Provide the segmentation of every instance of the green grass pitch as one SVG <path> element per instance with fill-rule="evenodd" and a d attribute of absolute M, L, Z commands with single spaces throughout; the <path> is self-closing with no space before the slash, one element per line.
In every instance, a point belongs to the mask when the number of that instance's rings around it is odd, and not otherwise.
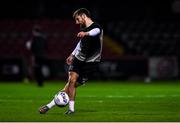
<path fill-rule="evenodd" d="M 13 82 L 9 83 L 5 82 L 0 82 L 0 121 L 2 122 L 6 121 L 27 122 L 49 122 L 53 121 L 66 122 L 93 122 L 91 121 L 104 122 L 115 121 L 122 122 L 132 122 L 136 121 L 141 122 L 154 122 L 152 121 L 163 122 L 180 121 L 180 81 L 168 81 L 160 82 L 154 81 L 150 83 L 139 82 L 113 81 L 91 81 L 87 82 L 85 86 L 82 86 L 77 89 L 77 95 L 75 105 L 76 112 L 72 115 L 64 115 L 64 113 L 68 107 L 63 108 L 55 107 L 47 112 L 47 114 L 39 114 L 38 109 L 41 106 L 49 102 L 60 88 L 61 90 L 66 83 L 62 81 L 57 82 L 51 81 L 46 82 L 44 87 L 40 88 L 34 83 L 25 84 L 21 82 Z"/>

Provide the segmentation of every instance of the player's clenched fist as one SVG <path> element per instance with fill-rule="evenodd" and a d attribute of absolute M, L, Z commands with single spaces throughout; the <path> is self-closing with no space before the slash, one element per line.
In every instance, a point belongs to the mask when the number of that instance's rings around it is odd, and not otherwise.
<path fill-rule="evenodd" d="M 78 33 L 77 36 L 78 37 L 82 38 L 87 35 L 89 34 L 86 32 L 81 31 L 81 32 Z"/>

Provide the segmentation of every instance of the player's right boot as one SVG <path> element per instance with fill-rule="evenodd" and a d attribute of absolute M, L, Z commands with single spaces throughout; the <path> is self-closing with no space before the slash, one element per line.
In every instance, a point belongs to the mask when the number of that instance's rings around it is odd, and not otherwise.
<path fill-rule="evenodd" d="M 49 109 L 49 107 L 45 105 L 45 106 L 40 107 L 39 110 L 40 115 L 41 114 L 45 114 Z"/>
<path fill-rule="evenodd" d="M 74 111 L 69 110 L 65 112 L 66 115 L 70 115 L 74 113 Z"/>

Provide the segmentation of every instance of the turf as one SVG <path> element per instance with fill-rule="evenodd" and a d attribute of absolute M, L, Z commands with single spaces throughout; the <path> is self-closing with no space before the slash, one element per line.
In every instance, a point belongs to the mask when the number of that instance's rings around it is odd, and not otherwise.
<path fill-rule="evenodd" d="M 34 83 L 25 84 L 20 82 L 18 83 L 13 82 L 9 83 L 5 82 L 0 82 L 0 121 L 5 121 L 9 122 L 13 121 L 22 122 L 42 122 L 46 121 L 73 122 L 77 121 L 80 122 L 88 121 L 89 122 L 93 121 L 102 122 L 116 121 L 121 122 L 132 122 L 136 121 L 141 122 L 163 122 L 180 121 L 180 81 L 168 81 L 160 82 L 154 81 L 150 83 L 139 82 L 113 81 L 95 81 L 90 81 L 84 86 L 77 88 L 77 96 L 75 106 L 76 110 L 75 114 L 68 116 L 64 114 L 68 107 L 63 108 L 55 107 L 53 109 L 49 110 L 47 114 L 39 114 L 38 109 L 41 106 L 49 102 L 53 97 L 59 89 L 63 88 L 65 82 L 53 82 L 46 82 L 44 87 L 40 88 Z"/>

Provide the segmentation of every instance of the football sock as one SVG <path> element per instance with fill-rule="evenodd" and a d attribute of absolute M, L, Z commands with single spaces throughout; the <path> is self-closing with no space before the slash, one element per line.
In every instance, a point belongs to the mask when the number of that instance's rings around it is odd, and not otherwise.
<path fill-rule="evenodd" d="M 47 105 L 49 109 L 50 109 L 55 106 L 55 104 L 54 99 L 48 104 Z"/>
<path fill-rule="evenodd" d="M 74 100 L 70 100 L 69 103 L 69 110 L 73 111 L 74 113 L 74 102 L 75 104 Z"/>

